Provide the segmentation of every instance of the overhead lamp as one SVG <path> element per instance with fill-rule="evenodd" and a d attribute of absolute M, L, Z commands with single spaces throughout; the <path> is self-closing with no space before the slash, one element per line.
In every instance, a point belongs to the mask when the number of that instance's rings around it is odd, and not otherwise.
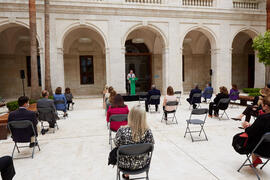
<path fill-rule="evenodd" d="M 19 36 L 19 38 L 17 38 L 21 41 L 29 41 L 30 39 L 30 37 L 28 36 Z"/>
<path fill-rule="evenodd" d="M 79 42 L 82 43 L 91 43 L 93 41 L 89 38 L 83 37 L 84 38 L 79 38 Z"/>
<path fill-rule="evenodd" d="M 144 43 L 144 39 L 142 38 L 134 38 L 133 40 L 132 38 L 132 43 L 136 44 L 143 43 Z"/>

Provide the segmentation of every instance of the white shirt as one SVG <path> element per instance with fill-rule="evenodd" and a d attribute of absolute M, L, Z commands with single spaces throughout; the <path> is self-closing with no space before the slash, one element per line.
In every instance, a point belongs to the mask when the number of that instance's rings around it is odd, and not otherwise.
<path fill-rule="evenodd" d="M 130 72 L 127 76 L 127 80 L 129 80 L 129 78 L 135 78 L 135 74 L 133 73 L 131 74 Z"/>

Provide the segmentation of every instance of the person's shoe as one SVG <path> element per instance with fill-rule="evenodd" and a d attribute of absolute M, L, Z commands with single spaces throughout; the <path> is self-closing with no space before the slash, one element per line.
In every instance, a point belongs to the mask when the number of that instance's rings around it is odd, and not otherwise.
<path fill-rule="evenodd" d="M 62 116 L 64 117 L 68 117 L 68 114 L 67 113 Z"/>
<path fill-rule="evenodd" d="M 212 115 L 208 115 L 209 118 L 212 118 Z"/>
<path fill-rule="evenodd" d="M 236 121 L 241 121 L 241 119 L 239 118 L 230 118 Z"/>
<path fill-rule="evenodd" d="M 240 129 L 244 129 L 244 128 L 240 126 L 241 127 L 237 127 Z"/>
<path fill-rule="evenodd" d="M 253 163 L 253 167 L 255 168 L 260 164 L 262 164 L 262 161 L 258 156 Z"/>
<path fill-rule="evenodd" d="M 213 114 L 215 115 L 213 116 L 218 118 L 220 116 L 216 114 Z"/>
<path fill-rule="evenodd" d="M 34 148 L 33 147 L 38 145 L 38 143 L 36 142 L 32 142 L 34 143 L 30 143 L 29 146 L 30 148 Z"/>
<path fill-rule="evenodd" d="M 129 180 L 129 176 L 127 176 L 124 174 L 122 174 L 122 178 L 126 180 Z"/>
<path fill-rule="evenodd" d="M 42 129 L 41 132 L 42 135 L 44 135 L 50 130 L 48 129 Z"/>

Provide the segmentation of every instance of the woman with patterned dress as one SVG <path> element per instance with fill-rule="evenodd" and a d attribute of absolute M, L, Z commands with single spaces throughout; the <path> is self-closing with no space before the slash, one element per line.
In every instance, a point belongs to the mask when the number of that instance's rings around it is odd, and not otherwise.
<path fill-rule="evenodd" d="M 146 122 L 146 113 L 144 109 L 143 109 L 139 106 L 134 106 L 129 113 L 128 118 L 128 124 L 129 125 L 120 127 L 116 133 L 115 142 L 116 147 L 118 147 L 122 145 L 134 144 L 145 143 L 154 143 L 154 140 L 153 135 Z M 134 157 L 126 156 L 120 157 L 119 159 L 118 166 L 122 168 L 127 169 L 134 170 L 143 168 L 150 163 L 150 160 L 148 154 L 142 154 L 144 155 L 139 155 Z M 126 179 L 130 179 L 128 174 L 123 174 L 122 178 Z"/>

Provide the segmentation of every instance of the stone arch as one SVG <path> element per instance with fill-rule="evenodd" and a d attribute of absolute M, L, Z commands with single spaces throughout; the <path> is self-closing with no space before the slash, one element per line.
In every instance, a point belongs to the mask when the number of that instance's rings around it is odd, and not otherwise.
<path fill-rule="evenodd" d="M 199 31 L 203 33 L 209 40 L 210 41 L 211 49 L 217 49 L 218 47 L 217 48 L 218 43 L 216 33 L 215 35 L 214 31 L 207 27 L 203 26 L 194 26 L 192 27 L 191 27 L 185 31 L 185 33 L 181 36 L 180 41 L 181 45 L 183 45 L 184 40 L 187 34 L 192 31 Z"/>
<path fill-rule="evenodd" d="M 137 24 L 133 26 L 128 29 L 124 35 L 122 39 L 122 47 L 126 46 L 125 45 L 125 42 L 127 39 L 130 33 L 138 29 L 143 28 L 149 29 L 151 31 L 156 32 L 161 36 L 164 43 L 164 46 L 167 47 L 168 47 L 168 40 L 164 32 L 159 28 L 158 27 L 151 24 L 145 25 L 139 24 Z"/>
<path fill-rule="evenodd" d="M 102 38 L 104 42 L 105 46 L 105 48 L 108 48 L 108 42 L 106 37 L 104 33 L 99 27 L 89 23 L 81 24 L 79 22 L 75 22 L 77 23 L 74 23 L 68 26 L 64 29 L 63 33 L 60 34 L 64 34 L 59 38 L 58 42 L 58 46 L 57 47 L 61 48 L 65 47 L 63 46 L 65 38 L 67 37 L 69 33 L 76 29 L 82 28 L 86 28 L 94 31 L 98 33 Z"/>
<path fill-rule="evenodd" d="M 230 41 L 231 46 L 233 43 L 233 41 L 237 35 L 241 32 L 243 32 L 249 35 L 252 39 L 260 33 L 255 29 L 251 27 L 245 27 L 238 29 L 232 36 L 232 37 Z"/>

